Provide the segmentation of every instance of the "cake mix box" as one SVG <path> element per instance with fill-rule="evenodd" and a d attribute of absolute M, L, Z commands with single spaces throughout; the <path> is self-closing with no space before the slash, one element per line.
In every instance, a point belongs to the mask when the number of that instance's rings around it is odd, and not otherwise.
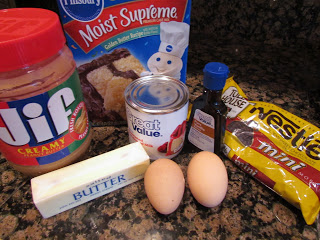
<path fill-rule="evenodd" d="M 102 0 L 57 0 L 62 21 L 68 45 L 73 52 L 77 66 L 90 119 L 93 126 L 112 125 L 126 123 L 126 117 L 124 91 L 127 85 L 139 77 L 159 74 L 173 77 L 182 81 L 186 82 L 187 52 L 189 42 L 190 22 L 191 0 L 141 0 L 137 1 L 129 0 L 106 1 Z"/>

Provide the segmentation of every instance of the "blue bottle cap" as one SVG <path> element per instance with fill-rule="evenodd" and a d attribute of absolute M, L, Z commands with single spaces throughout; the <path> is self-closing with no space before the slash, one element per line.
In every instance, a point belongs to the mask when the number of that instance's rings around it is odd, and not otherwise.
<path fill-rule="evenodd" d="M 205 88 L 212 90 L 222 90 L 225 85 L 225 83 L 229 73 L 229 69 L 225 64 L 217 62 L 211 62 L 206 64 L 204 70 L 203 69 L 204 75 L 203 83 Z"/>

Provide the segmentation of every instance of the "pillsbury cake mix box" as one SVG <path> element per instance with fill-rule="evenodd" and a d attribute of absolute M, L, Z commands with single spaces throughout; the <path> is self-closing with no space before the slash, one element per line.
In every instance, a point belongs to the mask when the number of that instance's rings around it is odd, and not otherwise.
<path fill-rule="evenodd" d="M 166 75 L 180 80 L 185 83 L 186 79 L 187 57 L 189 40 L 191 0 L 115 0 L 111 1 L 103 0 L 57 0 L 68 45 L 73 52 L 81 82 L 81 84 L 91 121 L 94 126 L 110 125 L 126 123 L 126 115 L 124 93 L 125 88 L 133 81 L 143 76 L 156 75 Z"/>

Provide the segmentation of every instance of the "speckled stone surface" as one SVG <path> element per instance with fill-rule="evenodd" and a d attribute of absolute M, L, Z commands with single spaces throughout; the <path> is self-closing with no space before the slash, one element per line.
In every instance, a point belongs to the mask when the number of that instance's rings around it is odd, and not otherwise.
<path fill-rule="evenodd" d="M 195 33 L 203 32 L 212 34 L 213 39 L 238 42 L 239 40 L 248 41 L 257 41 L 278 46 L 282 45 L 286 46 L 309 45 L 319 49 L 320 45 L 319 39 L 320 35 L 320 14 L 320 0 L 253 0 L 249 1 L 229 0 L 198 0 L 192 2 L 192 31 Z"/>
<path fill-rule="evenodd" d="M 47 219 L 43 219 L 33 204 L 30 187 L 30 179 L 13 170 L 2 156 L 0 163 L 0 239 L 149 239 L 163 240 L 192 239 L 320 239 L 320 223 L 317 222 L 310 226 L 305 223 L 299 210 L 295 208 L 273 192 L 240 170 L 228 158 L 223 158 L 228 172 L 229 182 L 227 196 L 220 206 L 209 209 L 198 204 L 191 194 L 187 185 L 181 204 L 177 211 L 168 216 L 159 215 L 149 203 L 144 190 L 143 181 L 137 182 L 77 207 Z M 228 65 L 235 80 L 246 94 L 249 99 L 273 103 L 319 127 L 320 127 L 320 63 L 318 47 L 319 41 L 319 0 L 279 1 L 254 0 L 249 3 L 242 1 L 199 1 L 193 3 L 193 27 L 190 40 L 187 84 L 189 88 L 191 101 L 202 93 L 202 69 L 207 62 L 214 61 L 223 62 Z M 126 125 L 95 128 L 92 142 L 86 156 L 88 158 L 125 145 L 129 143 Z M 174 159 L 180 166 L 186 176 L 187 165 L 195 152 L 186 144 L 182 152 Z M 279 25 L 288 27 L 280 29 Z"/>
<path fill-rule="evenodd" d="M 140 181 L 87 203 L 47 219 L 43 219 L 33 204 L 31 194 L 29 179 L 24 177 L 10 168 L 3 158 L 0 167 L 1 176 L 0 184 L 0 238 L 5 239 L 162 239 L 318 239 L 317 223 L 308 227 L 303 219 L 300 212 L 274 193 L 241 171 L 230 161 L 224 158 L 229 177 L 229 184 L 226 198 L 220 206 L 209 209 L 198 204 L 192 196 L 187 185 L 181 204 L 176 212 L 168 216 L 163 216 L 157 213 L 149 203 L 144 190 L 143 181 Z M 271 102 L 291 112 L 320 127 L 319 121 L 320 99 L 319 92 L 310 87 L 304 82 L 305 78 L 301 71 L 301 67 L 305 62 L 307 55 L 311 59 L 308 65 L 310 76 L 317 76 L 318 66 L 312 61 L 314 53 L 305 49 L 305 54 L 300 55 L 292 49 L 278 49 L 252 45 L 212 45 L 207 40 L 194 42 L 189 52 L 190 59 L 187 84 L 193 99 L 202 92 L 202 69 L 204 64 L 209 61 L 221 61 L 228 64 L 235 79 L 250 99 Z M 128 144 L 127 126 L 117 127 L 100 127 L 94 129 L 94 137 L 86 157 L 91 157 Z M 174 159 L 181 167 L 185 175 L 188 163 L 195 153 L 185 145 L 183 151 Z"/>

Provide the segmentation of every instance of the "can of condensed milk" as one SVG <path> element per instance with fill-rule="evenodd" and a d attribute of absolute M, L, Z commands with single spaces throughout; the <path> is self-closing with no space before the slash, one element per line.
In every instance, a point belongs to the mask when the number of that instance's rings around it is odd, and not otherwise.
<path fill-rule="evenodd" d="M 188 113 L 189 93 L 187 86 L 183 82 L 167 76 L 159 75 L 153 75 L 140 78 L 130 83 L 125 90 L 126 111 L 128 126 L 129 140 L 131 143 L 136 142 L 140 142 L 144 147 L 151 160 L 155 160 L 159 158 L 172 158 L 179 154 L 183 146 L 185 137 L 187 113 Z"/>

